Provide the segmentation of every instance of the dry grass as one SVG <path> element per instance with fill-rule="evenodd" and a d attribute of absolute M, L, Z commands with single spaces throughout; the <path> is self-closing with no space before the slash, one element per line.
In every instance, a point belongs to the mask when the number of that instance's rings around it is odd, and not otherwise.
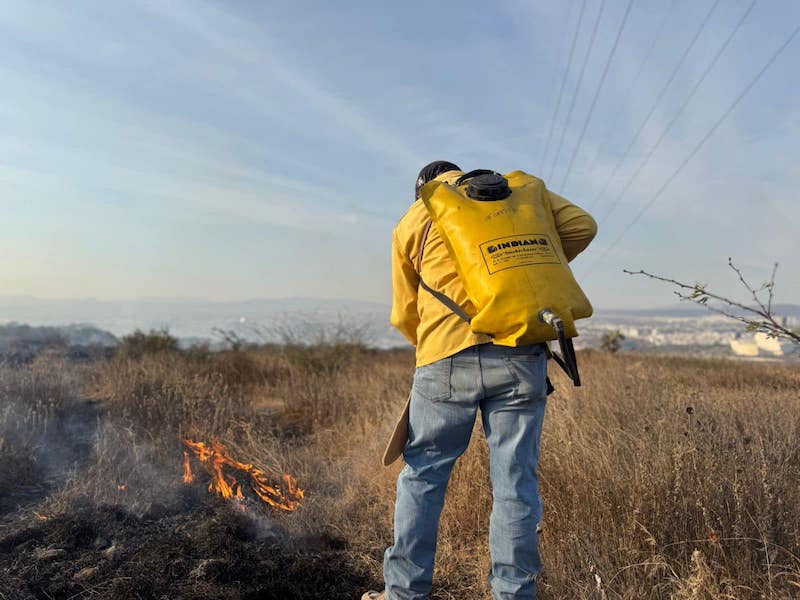
<path fill-rule="evenodd" d="M 542 450 L 541 479 L 545 504 L 543 553 L 546 565 L 539 596 L 544 599 L 787 599 L 800 597 L 800 380 L 797 366 L 584 353 L 581 357 L 585 388 L 571 388 L 561 376 L 554 377 L 558 392 L 549 399 Z M 299 512 L 272 516 L 288 532 L 332 535 L 345 540 L 352 570 L 367 574 L 380 585 L 382 552 L 390 542 L 395 480 L 400 466 L 380 467 L 381 451 L 411 382 L 413 358 L 409 352 L 380 353 L 347 346 L 338 348 L 277 348 L 193 356 L 173 352 L 97 363 L 78 372 L 58 361 L 15 371 L 17 386 L 5 384 L 4 399 L 14 397 L 14 416 L 1 421 L 0 436 L 19 429 L 19 414 L 52 414 L 55 405 L 77 394 L 95 399 L 101 408 L 93 460 L 48 501 L 49 510 L 64 509 L 75 497 L 121 503 L 140 510 L 180 485 L 181 436 L 222 439 L 243 457 L 267 469 L 292 471 L 309 493 Z M 488 521 L 491 503 L 486 446 L 478 429 L 470 449 L 456 466 L 443 518 L 433 599 L 488 599 L 486 584 Z"/>
<path fill-rule="evenodd" d="M 22 487 L 36 488 L 41 476 L 40 470 L 35 459 L 40 442 L 47 433 L 48 422 L 68 405 L 78 383 L 60 358 L 43 356 L 24 369 L 16 369 L 0 366 L 0 466 L 0 508 L 11 489 Z"/>

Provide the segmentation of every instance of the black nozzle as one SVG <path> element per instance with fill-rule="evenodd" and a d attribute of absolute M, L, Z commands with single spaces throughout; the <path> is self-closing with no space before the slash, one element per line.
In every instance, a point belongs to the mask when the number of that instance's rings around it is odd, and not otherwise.
<path fill-rule="evenodd" d="M 557 334 L 561 355 L 553 351 L 551 355 L 572 380 L 576 387 L 581 385 L 576 356 L 572 339 L 566 337 L 564 322 L 556 313 L 549 309 L 543 309 L 539 314 L 540 321 L 553 327 Z"/>

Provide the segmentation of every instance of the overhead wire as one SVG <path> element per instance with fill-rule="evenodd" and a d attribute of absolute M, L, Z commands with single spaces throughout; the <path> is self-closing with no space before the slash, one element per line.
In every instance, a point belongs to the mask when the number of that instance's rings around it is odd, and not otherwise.
<path fill-rule="evenodd" d="M 543 172 L 544 165 L 551 143 L 557 117 L 560 110 L 562 100 L 571 67 L 578 38 L 586 7 L 586 0 L 582 0 L 582 5 L 578 20 L 572 40 L 567 61 L 566 68 L 564 72 L 554 112 L 550 122 L 550 126 L 547 139 L 542 149 L 542 154 L 539 164 Z"/>
<path fill-rule="evenodd" d="M 748 7 L 741 16 L 700 77 L 694 85 L 677 111 L 673 116 L 647 154 L 629 178 L 624 187 L 599 220 L 599 224 L 603 224 L 618 205 L 638 176 L 649 162 L 656 151 L 683 113 L 701 86 L 721 57 L 755 6 L 758 0 L 752 0 Z"/>
<path fill-rule="evenodd" d="M 652 54 L 663 34 L 667 23 L 674 10 L 677 0 L 672 0 L 664 14 L 651 39 L 650 45 L 644 54 L 641 62 L 630 84 L 626 85 L 626 89 L 635 90 Z M 598 158 L 602 155 L 602 151 L 607 145 L 613 133 L 617 130 L 624 113 L 621 111 L 615 111 L 616 118 L 610 120 L 609 126 L 601 141 L 597 146 L 597 150 L 591 162 L 587 168 L 587 172 L 591 172 L 596 164 Z"/>
<path fill-rule="evenodd" d="M 638 222 L 646 211 L 650 209 L 687 165 L 697 154 L 725 120 L 729 117 L 741 101 L 752 89 L 766 72 L 791 43 L 800 31 L 799 25 L 776 50 L 762 67 L 743 89 L 686 157 L 627 225 L 618 236 L 594 261 L 587 269 L 584 278 L 591 276 L 597 264 L 609 254 L 620 242 L 624 237 Z"/>
<path fill-rule="evenodd" d="M 652 117 L 661 101 L 700 37 L 705 29 L 711 17 L 721 0 L 715 0 L 701 22 L 697 30 L 665 83 L 660 90 L 648 113 L 637 129 L 628 145 L 598 194 L 594 198 L 587 206 L 587 210 L 590 210 L 603 195 L 625 161 L 645 127 Z"/>
<path fill-rule="evenodd" d="M 585 119 L 576 145 L 568 164 L 566 171 L 559 189 L 564 190 L 569 179 L 570 174 L 576 158 L 579 153 L 580 148 L 604 84 L 610 67 L 617 49 L 624 29 L 631 11 L 634 0 L 629 0 L 613 44 L 606 61 L 605 65 Z"/>
<path fill-rule="evenodd" d="M 569 126 L 576 102 L 579 95 L 586 69 L 596 37 L 599 26 L 606 4 L 606 0 L 601 0 L 601 2 L 588 45 L 575 90 L 562 130 L 557 148 L 556 155 L 549 173 L 548 180 L 552 179 L 552 176 L 560 157 L 566 132 L 569 128 Z"/>

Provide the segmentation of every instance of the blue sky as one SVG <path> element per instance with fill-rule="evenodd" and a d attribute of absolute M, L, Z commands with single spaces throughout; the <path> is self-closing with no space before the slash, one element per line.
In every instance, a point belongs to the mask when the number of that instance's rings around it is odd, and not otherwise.
<path fill-rule="evenodd" d="M 188 297 L 225 300 L 303 296 L 390 301 L 390 233 L 413 199 L 413 182 L 420 167 L 432 159 L 449 159 L 466 168 L 523 169 L 545 178 L 552 189 L 589 208 L 602 222 L 600 236 L 573 268 L 596 307 L 661 307 L 672 302 L 669 288 L 622 274 L 622 268 L 645 269 L 734 292 L 736 280 L 725 264 L 731 255 L 757 283 L 767 277 L 772 262 L 780 261 L 777 298 L 800 303 L 799 204 L 800 156 L 800 36 L 793 41 L 675 180 L 611 251 L 607 250 L 800 21 L 800 4 L 792 1 L 759 1 L 638 176 L 628 183 L 752 0 L 722 0 L 625 159 L 621 158 L 714 1 L 635 0 L 590 120 L 587 115 L 628 3 L 624 0 L 587 0 L 557 120 L 553 116 L 573 34 L 584 2 L 448 2 L 0 2 L 0 295 L 76 298 Z M 602 5 L 596 40 L 588 46 Z M 618 163 L 617 175 L 598 197 Z"/>

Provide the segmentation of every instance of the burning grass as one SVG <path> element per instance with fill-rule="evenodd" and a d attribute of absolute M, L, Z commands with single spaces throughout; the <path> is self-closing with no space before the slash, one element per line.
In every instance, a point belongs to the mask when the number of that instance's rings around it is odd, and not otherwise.
<path fill-rule="evenodd" d="M 243 507 L 244 497 L 242 479 L 245 479 L 252 493 L 270 507 L 292 512 L 298 508 L 304 496 L 304 491 L 298 487 L 296 479 L 287 472 L 281 477 L 282 483 L 278 483 L 265 472 L 251 464 L 243 463 L 233 458 L 227 447 L 217 439 L 210 444 L 186 439 L 184 443 L 197 457 L 210 477 L 208 488 L 209 492 L 214 492 L 226 499 L 234 499 Z M 191 466 L 189 452 L 184 452 L 184 463 L 183 479 L 184 483 L 192 483 L 195 479 Z M 230 472 L 238 472 L 238 477 Z M 223 472 L 227 468 L 229 472 Z"/>
<path fill-rule="evenodd" d="M 380 587 L 382 551 L 390 543 L 394 485 L 399 465 L 383 470 L 379 455 L 411 380 L 413 361 L 409 352 L 379 353 L 348 346 L 337 351 L 274 348 L 212 355 L 169 353 L 97 362 L 79 369 L 54 358 L 0 373 L 0 598 L 357 598 L 366 587 Z M 549 400 L 542 451 L 541 480 L 545 505 L 543 551 L 545 563 L 541 599 L 791 599 L 800 595 L 800 380 L 797 365 L 773 365 L 584 353 L 581 357 L 586 387 L 575 390 L 556 374 L 557 393 Z M 491 498 L 485 442 L 477 429 L 472 446 L 455 469 L 443 518 L 434 599 L 485 599 L 488 562 L 486 543 Z"/>

